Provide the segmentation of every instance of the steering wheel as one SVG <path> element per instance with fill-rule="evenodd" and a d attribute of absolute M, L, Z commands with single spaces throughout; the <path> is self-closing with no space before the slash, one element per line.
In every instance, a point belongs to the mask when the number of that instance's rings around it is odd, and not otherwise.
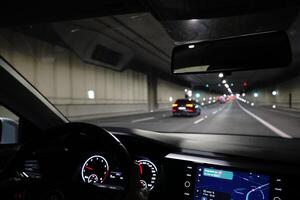
<path fill-rule="evenodd" d="M 28 195 L 28 199 L 52 199 L 56 200 L 73 199 L 114 199 L 118 200 L 129 199 L 141 199 L 138 190 L 138 182 L 136 166 L 132 160 L 126 149 L 118 139 L 106 130 L 94 125 L 83 123 L 67 123 L 50 129 L 40 138 L 25 146 L 23 153 L 19 158 L 30 152 L 33 157 L 38 160 L 40 166 L 41 176 L 41 180 L 27 187 Z M 117 189 L 113 187 L 102 187 L 101 184 L 93 184 L 84 182 L 81 178 L 80 172 L 78 168 L 78 163 L 83 160 L 83 155 L 89 152 L 99 152 L 104 151 L 113 156 L 117 160 L 124 175 L 124 185 L 123 189 Z"/>

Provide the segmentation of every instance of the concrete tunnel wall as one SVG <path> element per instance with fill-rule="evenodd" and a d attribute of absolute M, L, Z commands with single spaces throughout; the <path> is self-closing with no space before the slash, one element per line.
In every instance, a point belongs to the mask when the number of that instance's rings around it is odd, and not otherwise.
<path fill-rule="evenodd" d="M 0 55 L 4 57 L 11 64 L 59 109 L 66 116 L 73 119 L 78 119 L 99 117 L 133 113 L 148 112 L 148 100 L 147 75 L 131 70 L 127 70 L 119 72 L 102 67 L 84 63 L 73 53 L 67 49 L 57 46 L 10 31 L 0 31 Z M 169 101 L 169 96 L 175 99 L 184 97 L 184 87 L 178 85 L 158 78 L 157 83 L 157 109 L 170 109 L 172 102 Z M 87 94 L 88 90 L 93 90 L 95 94 L 95 99 L 89 99 Z"/>
<path fill-rule="evenodd" d="M 256 105 L 272 107 L 274 105 L 278 106 L 277 107 L 293 109 L 300 109 L 300 76 L 298 76 L 280 83 L 274 84 L 274 86 L 270 86 L 251 91 L 248 95 L 247 93 L 246 99 L 248 99 L 256 104 Z M 255 98 L 253 95 L 256 91 L 257 92 L 259 96 Z M 274 96 L 272 93 L 273 91 L 277 91 L 278 94 Z"/>

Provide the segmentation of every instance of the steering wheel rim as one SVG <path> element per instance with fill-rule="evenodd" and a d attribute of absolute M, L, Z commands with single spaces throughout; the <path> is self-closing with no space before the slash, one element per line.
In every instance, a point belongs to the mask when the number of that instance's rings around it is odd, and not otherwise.
<path fill-rule="evenodd" d="M 126 200 L 133 199 L 139 199 L 138 190 L 138 183 L 137 178 L 136 167 L 127 150 L 125 147 L 116 137 L 106 130 L 97 126 L 91 124 L 79 122 L 70 122 L 50 129 L 46 131 L 46 137 L 42 137 L 42 142 L 34 147 L 34 149 L 44 148 L 48 146 L 57 146 L 63 145 L 65 151 L 69 151 L 70 146 L 80 144 L 71 144 L 74 142 L 74 138 L 78 137 L 82 138 L 87 137 L 91 137 L 95 142 L 100 141 L 99 144 L 105 142 L 107 146 L 111 146 L 110 151 L 123 163 L 122 167 L 126 166 L 126 169 L 123 169 L 127 175 L 126 188 L 122 199 Z M 90 186 L 86 184 L 82 183 L 82 190 L 86 190 L 87 194 L 91 196 L 91 190 L 98 191 L 97 187 Z M 78 186 L 75 191 L 80 188 L 80 184 L 76 186 Z M 101 194 L 101 189 L 99 191 Z"/>

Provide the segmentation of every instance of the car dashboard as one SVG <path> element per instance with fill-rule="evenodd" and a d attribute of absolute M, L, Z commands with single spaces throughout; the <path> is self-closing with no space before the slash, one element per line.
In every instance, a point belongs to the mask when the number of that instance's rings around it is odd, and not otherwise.
<path fill-rule="evenodd" d="M 216 135 L 210 134 L 205 135 L 161 133 L 127 129 L 113 128 L 106 128 L 126 147 L 132 160 L 136 163 L 140 190 L 144 192 L 146 199 L 211 200 L 278 200 L 295 199 L 298 185 L 296 184 L 300 177 L 299 168 L 299 153 L 297 149 L 300 143 L 298 139 L 289 140 L 278 138 L 272 138 L 249 136 Z M 124 172 L 124 168 L 110 151 L 98 149 L 94 151 L 87 151 L 83 154 L 76 155 L 71 159 L 75 162 L 66 162 L 64 154 L 70 153 L 71 149 L 60 149 L 56 147 L 50 151 L 57 151 L 55 160 L 44 161 L 36 154 L 27 154 L 26 160 L 20 164 L 19 172 L 20 178 L 35 180 L 39 179 L 43 176 L 53 176 L 47 173 L 47 167 L 58 168 L 55 172 L 60 176 L 68 174 L 76 181 L 96 185 L 102 188 L 107 188 L 113 192 L 126 191 L 125 181 L 129 178 Z M 63 163 L 66 168 L 69 163 L 71 171 L 67 172 L 61 169 L 62 166 L 56 163 Z M 53 167 L 50 163 L 54 163 Z"/>
<path fill-rule="evenodd" d="M 258 200 L 262 199 L 267 200 L 276 200 L 295 199 L 297 189 L 295 183 L 299 178 L 298 165 L 299 167 L 298 157 L 289 157 L 294 155 L 296 146 L 291 145 L 286 151 L 279 149 L 285 141 L 277 138 L 256 138 L 251 136 L 252 140 L 251 142 L 258 145 L 257 141 L 269 139 L 269 143 L 276 143 L 281 140 L 281 145 L 272 152 L 257 151 L 253 152 L 243 151 L 244 157 L 239 154 L 244 147 L 235 151 L 232 145 L 232 152 L 225 154 L 226 150 L 219 152 L 206 151 L 193 148 L 193 146 L 182 148 L 184 141 L 178 141 L 178 135 L 171 137 L 170 135 L 162 133 L 161 138 L 157 139 L 157 133 L 154 133 L 136 130 L 118 131 L 111 130 L 116 137 L 125 145 L 133 157 L 139 156 L 145 158 L 156 166 L 155 178 L 151 177 L 150 180 L 154 180 L 148 199 L 157 199 L 210 200 L 237 200 L 244 199 L 249 200 L 253 199 Z M 243 142 L 243 137 L 233 136 L 239 139 L 240 146 Z M 237 141 L 232 140 L 232 144 L 238 147 Z M 216 149 L 222 148 L 217 143 Z M 267 144 L 265 150 L 269 149 Z M 249 138 L 245 137 L 249 143 Z M 283 156 L 285 160 L 280 159 Z M 223 139 L 227 137 L 223 135 Z M 198 142 L 199 146 L 202 142 Z M 215 134 L 214 138 L 218 137 Z"/>

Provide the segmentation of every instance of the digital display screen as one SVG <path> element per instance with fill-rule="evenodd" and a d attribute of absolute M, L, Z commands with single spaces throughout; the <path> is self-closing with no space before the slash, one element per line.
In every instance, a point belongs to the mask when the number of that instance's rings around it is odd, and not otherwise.
<path fill-rule="evenodd" d="M 269 200 L 270 177 L 265 175 L 248 172 L 235 171 L 229 170 L 218 169 L 202 166 L 198 166 L 197 168 L 195 184 L 194 200 Z"/>

